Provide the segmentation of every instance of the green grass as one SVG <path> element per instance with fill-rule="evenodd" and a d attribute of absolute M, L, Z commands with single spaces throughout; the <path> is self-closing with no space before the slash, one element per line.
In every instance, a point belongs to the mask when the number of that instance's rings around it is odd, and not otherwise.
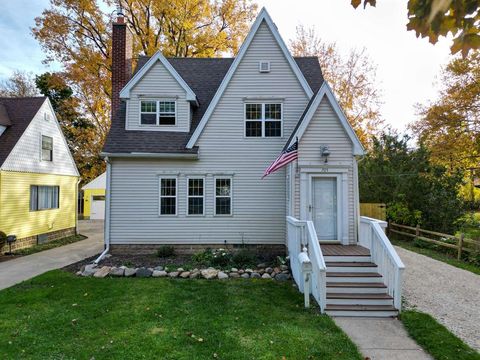
<path fill-rule="evenodd" d="M 14 251 L 15 254 L 24 256 L 50 249 L 65 245 L 86 239 L 88 237 L 78 234 L 80 235 L 74 235 L 63 238 L 57 240 L 51 241 L 47 243 L 35 245 L 31 247 L 27 248 L 21 249 Z"/>
<path fill-rule="evenodd" d="M 453 266 L 469 271 L 478 275 L 480 275 L 480 267 L 474 264 L 459 260 L 454 257 L 450 255 L 445 253 L 441 253 L 433 249 L 425 248 L 421 248 L 417 246 L 411 242 L 397 239 L 390 237 L 391 242 L 395 245 L 417 253 L 427 256 L 436 260 L 441 261 Z"/>
<path fill-rule="evenodd" d="M 81 278 L 60 270 L 55 270 L 0 292 L 0 353 L 7 359 L 158 359 L 310 359 L 362 359 L 356 347 L 328 316 L 320 315 L 317 309 L 303 309 L 303 296 L 288 282 L 283 283 L 263 280 L 203 280 L 115 278 Z"/>
<path fill-rule="evenodd" d="M 427 314 L 411 310 L 403 311 L 400 317 L 410 336 L 426 351 L 431 354 L 434 359 L 439 360 L 480 360 L 480 354 L 471 348 L 435 320 L 434 318 Z"/>

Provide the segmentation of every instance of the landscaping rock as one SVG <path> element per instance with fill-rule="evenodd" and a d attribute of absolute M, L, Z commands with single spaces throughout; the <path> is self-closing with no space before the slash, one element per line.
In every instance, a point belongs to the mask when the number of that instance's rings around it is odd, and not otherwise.
<path fill-rule="evenodd" d="M 285 281 L 289 280 L 290 276 L 286 274 L 280 273 L 275 276 L 275 280 L 281 281 Z"/>
<path fill-rule="evenodd" d="M 151 269 L 145 268 L 141 268 L 137 269 L 135 276 L 138 277 L 151 277 L 153 272 L 153 271 L 149 270 Z"/>
<path fill-rule="evenodd" d="M 174 278 L 178 277 L 179 273 L 180 272 L 175 271 L 174 272 L 170 272 L 168 275 L 169 277 Z"/>
<path fill-rule="evenodd" d="M 109 273 L 111 268 L 108 266 L 104 266 L 101 268 L 92 275 L 97 278 L 102 278 L 106 277 Z"/>
<path fill-rule="evenodd" d="M 270 273 L 270 275 L 273 279 L 275 277 L 277 273 L 273 271 L 274 272 Z"/>
<path fill-rule="evenodd" d="M 95 272 L 99 270 L 96 266 L 96 264 L 87 264 L 84 268 L 82 272 L 82 276 L 86 276 L 85 277 L 91 276 L 95 274 Z"/>
<path fill-rule="evenodd" d="M 180 276 L 180 277 L 185 279 L 189 277 L 191 273 L 189 271 L 185 271 L 181 273 Z"/>
<path fill-rule="evenodd" d="M 124 275 L 124 271 L 126 271 L 122 268 L 112 267 L 109 274 L 110 276 L 119 277 L 123 277 Z"/>
<path fill-rule="evenodd" d="M 127 277 L 131 277 L 135 275 L 137 270 L 138 269 L 132 268 L 125 268 L 124 272 L 124 276 Z"/>
<path fill-rule="evenodd" d="M 255 271 L 257 272 L 261 275 L 262 275 L 266 272 L 265 271 L 264 269 L 259 269 Z"/>
<path fill-rule="evenodd" d="M 248 273 L 243 273 L 241 276 L 241 278 L 247 279 L 251 277 L 250 276 Z"/>
<path fill-rule="evenodd" d="M 289 269 L 287 265 L 280 265 L 280 270 L 284 271 Z"/>
<path fill-rule="evenodd" d="M 233 267 L 233 269 L 232 267 L 230 271 L 235 273 L 238 272 L 238 269 Z"/>
<path fill-rule="evenodd" d="M 266 264 L 265 263 L 261 263 L 257 265 L 257 268 L 265 268 L 266 266 Z"/>
<path fill-rule="evenodd" d="M 218 279 L 222 280 L 223 279 L 227 279 L 229 278 L 228 274 L 225 273 L 221 271 L 219 271 L 217 277 L 218 275 Z"/>
<path fill-rule="evenodd" d="M 247 273 L 251 273 L 254 271 L 252 269 L 248 268 L 244 271 Z"/>
<path fill-rule="evenodd" d="M 280 273 L 284 274 L 289 274 L 289 271 L 287 270 L 285 270 Z"/>
<path fill-rule="evenodd" d="M 265 270 L 265 272 L 269 273 L 270 275 L 273 271 L 273 268 L 269 267 L 268 266 Z"/>
<path fill-rule="evenodd" d="M 281 271 L 279 267 L 275 267 L 274 270 L 276 273 L 280 273 Z"/>
<path fill-rule="evenodd" d="M 192 271 L 189 276 L 190 279 L 195 279 L 199 277 L 200 276 L 200 272 L 198 270 L 196 271 Z"/>
<path fill-rule="evenodd" d="M 261 275 L 260 274 L 256 272 L 252 272 L 251 274 L 251 278 L 261 278 Z"/>
<path fill-rule="evenodd" d="M 229 276 L 232 278 L 239 278 L 240 276 L 241 275 L 237 272 L 233 272 L 229 273 Z"/>
<path fill-rule="evenodd" d="M 154 270 L 152 274 L 152 277 L 163 277 L 167 276 L 167 272 L 163 270 Z"/>
<path fill-rule="evenodd" d="M 262 276 L 262 279 L 271 279 L 271 277 L 268 273 L 264 273 Z"/>
<path fill-rule="evenodd" d="M 176 271 L 180 273 L 184 272 L 185 270 L 182 268 L 177 268 L 177 270 Z"/>
<path fill-rule="evenodd" d="M 82 275 L 82 271 L 80 270 L 76 272 L 76 274 L 77 276 L 81 276 Z"/>
<path fill-rule="evenodd" d="M 163 271 L 164 269 L 164 267 L 162 266 L 157 266 L 154 268 L 154 272 L 155 270 L 158 271 Z"/>
<path fill-rule="evenodd" d="M 241 274 L 244 274 L 246 272 L 242 269 L 241 269 L 237 271 L 239 272 L 237 273 Z"/>
<path fill-rule="evenodd" d="M 212 268 L 208 268 L 201 271 L 201 275 L 206 279 L 211 279 L 216 278 L 218 274 L 218 270 L 216 270 Z"/>

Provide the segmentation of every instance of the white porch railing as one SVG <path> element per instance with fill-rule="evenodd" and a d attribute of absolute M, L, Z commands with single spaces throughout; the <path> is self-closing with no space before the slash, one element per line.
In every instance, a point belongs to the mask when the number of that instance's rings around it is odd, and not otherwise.
<path fill-rule="evenodd" d="M 388 294 L 394 298 L 394 305 L 400 312 L 401 308 L 401 300 L 404 265 L 384 232 L 386 226 L 386 222 L 379 220 L 362 216 L 360 220 L 359 245 L 369 249 L 371 254 L 372 262 L 378 266 L 378 272 L 383 276 L 383 280 L 388 289 Z"/>
<path fill-rule="evenodd" d="M 300 291 L 305 294 L 305 306 L 309 307 L 309 299 L 310 293 L 313 295 L 320 307 L 322 314 L 325 310 L 326 304 L 326 266 L 313 223 L 310 221 L 302 221 L 287 215 L 287 243 L 291 269 L 293 277 Z"/>

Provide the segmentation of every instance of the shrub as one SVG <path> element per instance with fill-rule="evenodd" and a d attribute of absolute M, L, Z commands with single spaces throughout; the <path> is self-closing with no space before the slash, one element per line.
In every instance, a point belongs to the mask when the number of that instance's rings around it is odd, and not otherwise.
<path fill-rule="evenodd" d="M 157 256 L 162 258 L 166 258 L 175 256 L 175 251 L 173 246 L 169 246 L 166 245 L 162 246 L 157 250 Z"/>
<path fill-rule="evenodd" d="M 254 265 L 256 262 L 257 258 L 256 254 L 252 251 L 245 249 L 241 249 L 233 255 L 232 260 L 235 265 L 241 267 L 241 266 L 250 265 Z"/>
<path fill-rule="evenodd" d="M 7 236 L 4 232 L 0 231 L 0 249 L 5 245 Z"/>
<path fill-rule="evenodd" d="M 231 264 L 233 255 L 226 249 L 221 248 L 217 249 L 211 249 L 207 248 L 207 249 L 203 251 L 192 256 L 192 261 L 207 266 L 215 266 L 224 267 Z"/>
<path fill-rule="evenodd" d="M 210 265 L 213 257 L 212 250 L 209 248 L 208 248 L 203 251 L 192 255 L 192 261 L 199 264 L 206 265 Z"/>

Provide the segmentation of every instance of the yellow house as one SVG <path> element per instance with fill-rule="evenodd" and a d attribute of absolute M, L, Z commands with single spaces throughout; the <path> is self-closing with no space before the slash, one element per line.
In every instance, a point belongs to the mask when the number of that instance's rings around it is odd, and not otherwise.
<path fill-rule="evenodd" d="M 85 219 L 105 219 L 105 201 L 106 179 L 106 174 L 105 172 L 81 188 L 84 192 L 83 202 L 84 206 L 84 210 L 83 214 Z"/>
<path fill-rule="evenodd" d="M 0 98 L 0 231 L 8 235 L 16 235 L 17 241 L 12 245 L 12 250 L 23 248 L 71 235 L 76 234 L 76 223 L 77 193 L 79 174 L 50 102 L 47 97 L 31 97 L 27 98 Z M 2 253 L 8 250 L 6 245 L 0 248 Z"/>

